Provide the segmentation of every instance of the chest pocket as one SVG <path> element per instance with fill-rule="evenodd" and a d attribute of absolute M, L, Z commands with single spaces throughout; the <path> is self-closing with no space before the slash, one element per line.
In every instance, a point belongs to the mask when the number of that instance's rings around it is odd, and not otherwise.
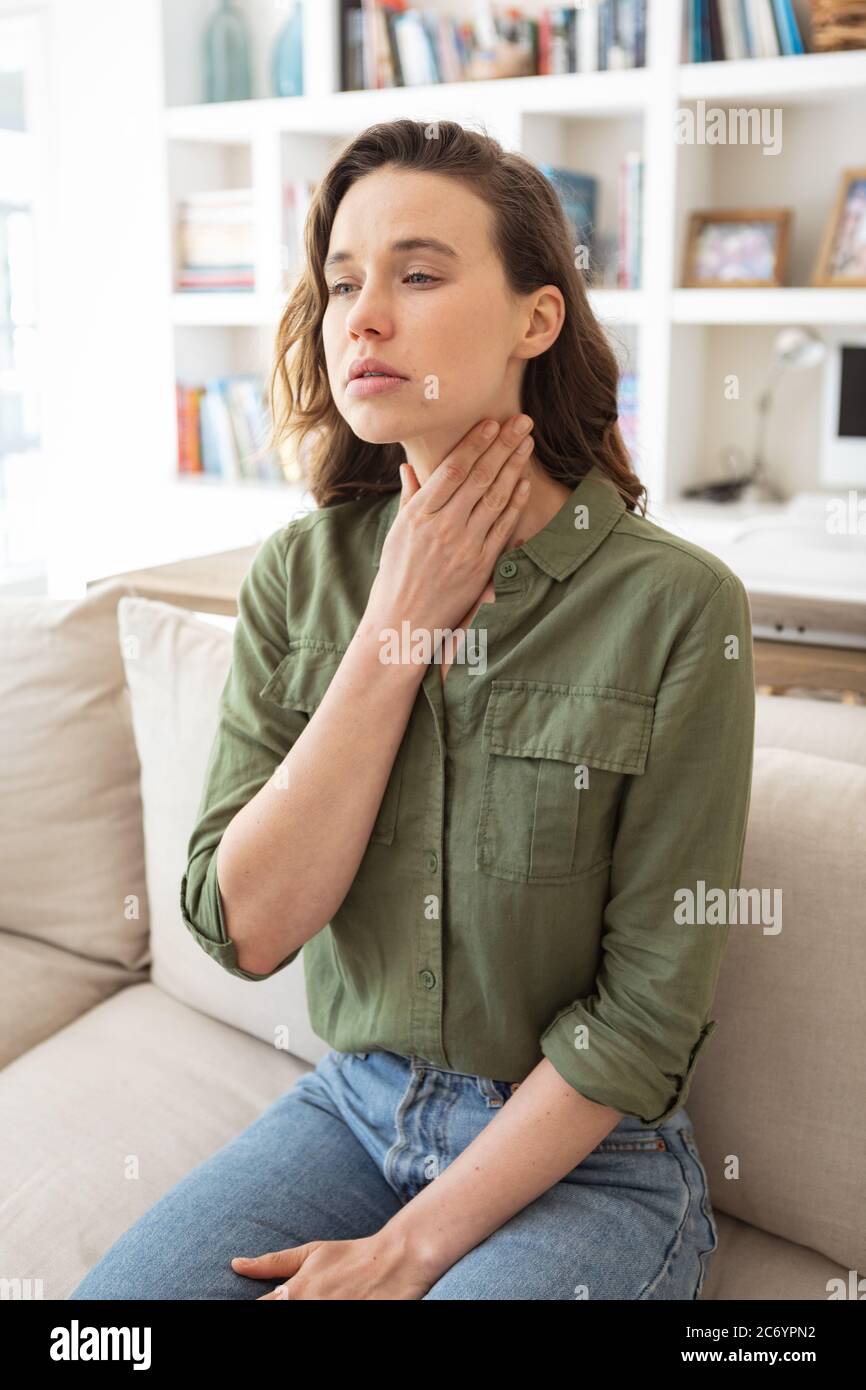
<path fill-rule="evenodd" d="M 626 777 L 644 773 L 654 714 L 655 698 L 635 692 L 599 686 L 573 686 L 535 681 L 493 680 L 480 739 L 486 757 L 476 842 L 476 868 L 489 875 L 520 882 L 561 883 L 572 881 L 610 862 L 619 801 Z"/>
<path fill-rule="evenodd" d="M 347 650 L 330 643 L 311 638 L 290 638 L 288 652 L 272 674 L 260 693 L 260 697 L 288 709 L 311 715 L 318 708 Z M 370 837 L 371 842 L 392 844 L 396 829 L 405 746 L 405 738 L 398 751 Z M 363 770 L 348 766 L 346 776 L 363 775 Z"/>

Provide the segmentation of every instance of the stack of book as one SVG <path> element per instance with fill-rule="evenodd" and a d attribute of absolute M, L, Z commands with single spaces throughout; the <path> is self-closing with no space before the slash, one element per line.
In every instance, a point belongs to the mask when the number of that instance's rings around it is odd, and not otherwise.
<path fill-rule="evenodd" d="M 568 5 L 548 6 L 524 15 L 519 6 L 494 4 L 492 0 L 454 0 L 453 14 L 431 12 L 421 7 L 409 8 L 405 0 L 343 0 L 342 86 L 345 91 L 528 75 L 547 75 L 639 67 L 645 64 L 646 30 L 646 0 L 586 0 Z"/>
<path fill-rule="evenodd" d="M 277 453 L 263 448 L 270 426 L 270 412 L 263 380 L 258 374 L 248 373 L 209 380 L 202 386 L 176 385 L 178 434 L 178 473 L 183 474 L 206 474 L 232 482 L 248 479 L 263 481 L 285 481 Z"/>
<path fill-rule="evenodd" d="M 254 263 L 255 223 L 252 189 L 242 189 L 209 191 L 189 194 L 179 203 L 178 250 L 179 267 L 176 282 L 177 289 L 183 291 L 220 292 L 250 291 L 255 289 Z"/>
<path fill-rule="evenodd" d="M 684 22 L 682 60 L 691 62 L 763 58 L 804 53 L 804 45 L 792 0 L 684 0 L 683 12 Z"/>

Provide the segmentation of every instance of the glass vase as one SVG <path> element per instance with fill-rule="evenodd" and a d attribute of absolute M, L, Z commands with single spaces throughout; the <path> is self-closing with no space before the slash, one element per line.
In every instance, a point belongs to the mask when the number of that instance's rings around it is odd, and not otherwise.
<path fill-rule="evenodd" d="M 274 95 L 284 97 L 303 95 L 303 0 L 295 0 L 290 16 L 279 32 L 274 44 L 272 60 L 272 83 Z"/>
<path fill-rule="evenodd" d="M 252 93 L 249 52 L 250 48 L 246 20 L 231 0 L 223 0 L 220 9 L 214 14 L 204 34 L 203 51 L 206 102 L 219 102 L 250 99 Z"/>

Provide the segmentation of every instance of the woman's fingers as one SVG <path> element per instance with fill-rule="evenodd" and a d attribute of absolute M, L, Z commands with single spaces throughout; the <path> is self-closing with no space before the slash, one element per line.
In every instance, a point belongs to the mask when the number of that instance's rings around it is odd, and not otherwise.
<path fill-rule="evenodd" d="M 438 511 L 455 496 L 478 460 L 485 454 L 489 446 L 499 433 L 500 427 L 496 421 L 482 420 L 467 433 L 442 461 L 425 484 L 425 510 L 431 513 Z"/>
<path fill-rule="evenodd" d="M 306 1247 L 302 1245 L 275 1252 L 271 1252 L 255 1257 L 234 1257 L 231 1261 L 233 1269 L 238 1273 L 250 1278 L 263 1279 L 271 1279 L 290 1276 L 296 1273 L 306 1256 Z"/>
<path fill-rule="evenodd" d="M 444 459 L 425 484 L 425 510 L 433 514 L 447 506 L 449 514 L 466 520 L 479 498 L 497 479 L 502 468 L 531 428 L 532 422 L 529 416 L 516 416 L 500 427 L 495 420 L 483 421 L 472 429 Z"/>
<path fill-rule="evenodd" d="M 411 464 L 405 462 L 400 466 L 401 490 L 401 496 L 398 510 L 402 510 L 414 494 L 420 490 L 420 484 Z"/>
<path fill-rule="evenodd" d="M 510 494 L 508 505 L 498 513 L 489 512 L 490 522 L 482 547 L 488 562 L 491 566 L 496 562 L 522 511 L 529 496 L 530 486 L 528 479 L 518 476 Z M 483 498 L 478 504 L 478 508 L 482 508 L 486 505 Z"/>
<path fill-rule="evenodd" d="M 516 489 L 524 474 L 534 446 L 533 436 L 529 435 L 520 440 L 492 482 L 482 494 L 467 519 L 467 526 L 475 535 L 479 545 L 483 546 L 488 534 L 494 526 L 502 520 L 504 509 L 514 502 Z"/>

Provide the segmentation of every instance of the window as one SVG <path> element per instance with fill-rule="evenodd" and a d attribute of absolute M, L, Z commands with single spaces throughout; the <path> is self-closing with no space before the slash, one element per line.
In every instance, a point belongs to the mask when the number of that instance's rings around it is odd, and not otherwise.
<path fill-rule="evenodd" d="M 40 435 L 39 388 L 40 382 L 36 268 L 36 225 L 40 164 L 37 140 L 35 102 L 40 30 L 36 19 L 16 17 L 0 20 L 0 590 L 5 594 L 41 592 L 42 551 L 37 510 L 43 466 Z"/>

